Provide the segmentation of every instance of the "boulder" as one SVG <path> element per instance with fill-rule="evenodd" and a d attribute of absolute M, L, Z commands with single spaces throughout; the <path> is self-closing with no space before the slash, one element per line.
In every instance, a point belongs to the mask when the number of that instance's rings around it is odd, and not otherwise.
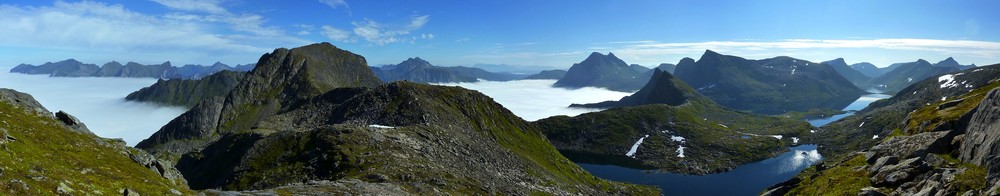
<path fill-rule="evenodd" d="M 885 194 L 878 191 L 878 189 L 874 187 L 865 187 L 860 190 L 857 195 L 860 196 L 885 196 Z"/>
<path fill-rule="evenodd" d="M 931 169 L 932 168 L 919 157 L 904 160 L 899 163 L 894 165 L 884 166 L 877 170 L 873 176 L 870 179 L 873 185 L 877 187 L 891 187 L 898 186 L 909 181 L 918 175 Z"/>
<path fill-rule="evenodd" d="M 67 126 L 72 130 L 81 133 L 91 135 L 95 135 L 86 127 L 87 126 L 74 116 L 71 115 L 63 111 L 58 111 L 55 115 L 57 119 L 58 120 L 63 123 Z"/>
<path fill-rule="evenodd" d="M 946 153 L 950 152 L 951 142 L 954 138 L 953 131 L 944 131 L 942 132 L 933 132 L 921 133 L 909 136 L 899 136 L 891 138 L 873 147 L 866 155 L 867 160 L 872 163 L 880 157 L 889 156 L 895 156 L 903 159 L 907 159 L 917 157 L 923 157 L 928 153 Z"/>

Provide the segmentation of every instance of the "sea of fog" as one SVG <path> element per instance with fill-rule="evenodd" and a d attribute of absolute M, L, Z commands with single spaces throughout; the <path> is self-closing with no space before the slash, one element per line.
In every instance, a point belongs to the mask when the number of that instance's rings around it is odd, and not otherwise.
<path fill-rule="evenodd" d="M 0 88 L 7 88 L 30 94 L 51 112 L 64 111 L 75 116 L 84 123 L 93 132 L 99 136 L 109 138 L 122 138 L 131 146 L 148 137 L 162 126 L 185 111 L 184 107 L 170 107 L 124 100 L 125 96 L 132 92 L 155 83 L 157 79 L 145 78 L 113 78 L 83 77 L 79 78 L 61 77 L 49 77 L 45 75 L 31 75 L 11 73 L 7 73 L 8 68 L 0 68 Z"/>
<path fill-rule="evenodd" d="M 611 100 L 617 100 L 632 93 L 612 91 L 602 88 L 589 87 L 573 89 L 551 87 L 557 80 L 518 80 L 504 82 L 490 81 L 484 81 L 472 83 L 446 83 L 437 85 L 458 86 L 478 91 L 490 97 L 525 120 L 533 121 L 552 116 L 559 115 L 573 116 L 588 112 L 599 111 L 596 109 L 568 108 L 571 103 L 592 103 Z"/>

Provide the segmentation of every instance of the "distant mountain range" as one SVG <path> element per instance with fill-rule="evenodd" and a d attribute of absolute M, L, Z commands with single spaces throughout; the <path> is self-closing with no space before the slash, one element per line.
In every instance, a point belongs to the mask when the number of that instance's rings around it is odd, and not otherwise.
<path fill-rule="evenodd" d="M 523 78 L 525 75 L 521 74 L 505 73 L 497 73 L 491 72 L 478 68 L 464 67 L 460 66 L 454 67 L 446 67 L 434 66 L 429 62 L 418 57 L 410 58 L 398 64 L 392 65 L 385 65 L 381 67 L 369 67 L 381 80 L 388 82 L 404 80 L 421 83 L 446 83 L 469 82 L 476 82 L 480 80 L 497 81 L 509 81 Z"/>
<path fill-rule="evenodd" d="M 878 77 L 873 78 L 869 83 L 875 88 L 891 94 L 896 92 L 910 85 L 929 77 L 951 72 L 959 71 L 974 68 L 976 65 L 961 65 L 950 57 L 946 59 L 934 64 L 922 59 L 913 62 L 892 64 L 890 71 Z"/>
<path fill-rule="evenodd" d="M 721 105 L 738 110 L 744 110 L 762 114 L 780 114 L 790 111 L 804 111 L 816 108 L 823 108 L 840 109 L 865 93 L 828 65 L 815 63 L 789 57 L 780 57 L 758 60 L 750 60 L 739 57 L 719 54 L 708 49 L 697 62 L 690 58 L 684 58 L 678 64 L 674 75 L 687 83 L 703 94 Z"/>
<path fill-rule="evenodd" d="M 99 67 L 94 64 L 89 64 L 83 63 L 74 59 L 69 59 L 57 62 L 50 62 L 40 65 L 20 64 L 10 70 L 10 73 L 37 74 L 45 74 L 51 77 L 130 77 L 134 78 L 191 79 L 198 79 L 223 70 L 246 72 L 253 68 L 255 64 L 239 65 L 234 67 L 217 62 L 211 66 L 191 65 L 185 65 L 181 67 L 175 67 L 168 61 L 161 64 L 145 65 L 133 62 L 129 62 L 124 65 L 115 61 L 109 62 Z"/>
<path fill-rule="evenodd" d="M 544 70 L 539 73 L 527 76 L 521 79 L 552 79 L 556 80 L 560 79 L 564 77 L 567 71 L 563 70 Z"/>

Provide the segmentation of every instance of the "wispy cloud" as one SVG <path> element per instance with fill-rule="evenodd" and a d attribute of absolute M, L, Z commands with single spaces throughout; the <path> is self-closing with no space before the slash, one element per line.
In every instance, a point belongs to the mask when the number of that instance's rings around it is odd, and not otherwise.
<path fill-rule="evenodd" d="M 161 1 L 164 5 L 173 9 L 194 11 L 197 13 L 172 13 L 161 16 L 148 15 L 129 10 L 120 5 L 86 1 L 72 3 L 57 1 L 51 6 L 30 6 L 0 5 L 0 12 L 6 15 L 0 19 L 0 39 L 0 48 L 23 48 L 19 52 L 23 54 L 33 51 L 59 52 L 74 55 L 68 57 L 77 58 L 84 56 L 106 59 L 137 58 L 155 58 L 154 62 L 169 60 L 177 62 L 192 61 L 199 63 L 219 61 L 228 61 L 236 63 L 252 62 L 262 53 L 276 47 L 283 47 L 306 44 L 308 41 L 289 36 L 274 28 L 263 26 L 263 18 L 252 15 L 229 15 L 216 13 L 228 13 L 223 8 L 196 2 L 196 6 L 185 6 L 186 1 Z M 213 23 L 235 24 L 229 27 L 236 33 L 219 33 Z M 47 56 L 35 54 L 31 56 Z"/>
<path fill-rule="evenodd" d="M 406 25 L 386 25 L 370 19 L 366 19 L 362 21 L 352 22 L 354 35 L 358 36 L 365 40 L 379 45 L 383 45 L 391 43 L 409 41 L 413 41 L 415 37 L 408 38 L 403 36 L 411 33 L 411 32 L 419 29 L 429 22 L 429 15 L 424 15 L 420 16 L 414 16 Z"/>
<path fill-rule="evenodd" d="M 343 42 L 353 42 L 350 37 L 352 35 L 348 31 L 335 28 L 335 27 L 324 25 L 326 26 L 322 26 L 322 30 L 321 34 L 330 39 L 331 40 Z"/>
<path fill-rule="evenodd" d="M 217 0 L 151 0 L 153 1 L 173 9 L 188 11 L 206 12 L 207 13 L 219 14 L 228 13 L 228 11 L 218 4 L 222 3 Z"/>
<path fill-rule="evenodd" d="M 320 2 L 331 7 L 331 8 L 335 8 L 335 9 L 339 7 L 349 8 L 349 5 L 344 1 L 346 0 L 319 0 L 319 2 Z"/>

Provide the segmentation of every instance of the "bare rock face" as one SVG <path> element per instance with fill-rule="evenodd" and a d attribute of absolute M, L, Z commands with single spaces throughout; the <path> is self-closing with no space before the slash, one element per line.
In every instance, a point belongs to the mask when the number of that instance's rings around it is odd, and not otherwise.
<path fill-rule="evenodd" d="M 989 163 L 990 156 L 1000 155 L 1000 125 L 1000 88 L 990 91 L 973 111 L 974 112 L 966 130 L 966 135 L 962 144 L 959 157 L 958 158 L 967 162 L 979 165 L 987 165 L 1000 164 L 1000 162 L 996 163 Z"/>

